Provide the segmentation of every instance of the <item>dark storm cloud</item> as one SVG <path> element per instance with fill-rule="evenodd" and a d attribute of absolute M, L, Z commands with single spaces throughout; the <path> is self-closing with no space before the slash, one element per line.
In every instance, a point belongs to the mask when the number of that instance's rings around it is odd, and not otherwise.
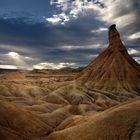
<path fill-rule="evenodd" d="M 19 18 L 17 19 L 0 19 L 0 40 L 1 44 L 5 44 L 22 45 L 28 45 L 37 43 L 41 41 L 43 41 L 43 39 L 46 35 L 47 28 L 44 27 L 44 24 L 40 23 L 33 24 L 29 24 L 25 22 L 24 23 L 24 18 L 19 19 Z"/>
<path fill-rule="evenodd" d="M 110 1 L 102 0 L 94 2 L 94 5 L 92 4 L 87 5 L 86 9 L 80 11 L 78 8 L 72 7 L 70 8 L 72 12 L 76 12 L 75 13 L 76 18 L 71 18 L 71 15 L 67 14 L 64 9 L 66 7 L 66 3 L 63 5 L 62 1 L 58 1 L 62 8 L 55 8 L 56 5 L 49 6 L 50 1 L 42 0 L 21 1 L 21 3 L 17 0 L 10 1 L 6 0 L 4 2 L 0 1 L 0 10 L 1 14 L 0 19 L 0 53 L 7 53 L 12 51 L 20 53 L 22 55 L 28 55 L 33 59 L 28 63 L 32 65 L 43 62 L 47 62 L 60 63 L 60 62 L 77 63 L 77 65 L 84 65 L 89 63 L 89 61 L 96 57 L 108 44 L 107 29 L 110 24 L 116 23 L 119 31 L 124 42 L 127 48 L 131 48 L 135 49 L 140 50 L 140 40 L 138 36 L 140 31 L 140 19 L 139 21 L 140 6 L 138 1 L 124 0 L 125 1 L 117 0 L 112 3 L 112 0 Z M 50 19 L 55 21 L 55 18 L 63 18 L 62 23 L 60 22 L 49 22 L 48 18 L 52 17 L 54 18 Z M 135 54 L 135 50 L 132 50 L 132 56 L 139 58 L 139 53 Z M 80 7 L 79 3 L 75 1 L 75 6 Z M 63 23 L 66 18 L 69 21 Z M 38 58 L 38 60 L 33 61 L 34 58 Z M 68 2 L 67 6 L 71 5 Z M 43 18 L 44 15 L 47 18 Z M 52 15 L 57 15 L 53 17 Z"/>
<path fill-rule="evenodd" d="M 98 33 L 91 33 L 91 30 L 95 30 L 99 28 L 101 26 L 100 25 L 94 18 L 92 22 L 88 22 L 91 18 L 86 16 L 86 17 L 79 18 L 78 20 L 74 20 L 65 25 L 52 25 L 45 23 L 36 23 L 34 24 L 25 22 L 27 21 L 27 20 L 23 18 L 13 19 L 0 19 L 0 44 L 7 44 L 29 46 L 35 48 L 33 49 L 38 49 L 39 46 L 42 46 L 42 49 L 47 49 L 48 51 L 54 49 L 54 47 L 66 46 L 70 45 L 75 46 L 81 46 L 85 45 L 85 49 L 87 45 L 91 45 L 93 42 L 89 41 L 92 37 L 93 39 L 98 37 Z"/>
<path fill-rule="evenodd" d="M 52 25 L 48 23 L 29 23 L 28 24 L 27 19 L 23 18 L 12 19 L 5 19 L 1 18 L 0 21 L 0 45 L 13 45 L 8 48 L 10 49 L 5 51 L 14 51 L 24 55 L 31 54 L 29 55 L 34 58 L 37 57 L 43 62 L 45 61 L 50 62 L 67 62 L 71 63 L 74 62 L 80 65 L 84 65 L 88 63 L 91 58 L 92 57 L 87 57 L 87 55 L 96 55 L 102 50 L 99 48 L 88 48 L 88 45 L 92 45 L 93 44 L 93 40 L 95 39 L 95 43 L 99 43 L 101 41 L 97 41 L 97 38 L 98 34 L 96 33 L 91 33 L 91 30 L 95 29 L 95 30 L 99 28 L 100 25 L 99 25 L 97 21 L 90 22 L 88 23 L 84 21 L 89 20 L 91 19 L 88 16 L 79 18 L 79 21 L 73 20 L 68 23 L 69 24 L 63 25 Z M 72 48 L 67 50 L 67 46 L 72 46 Z M 0 46 L 2 52 L 5 48 Z M 22 51 L 23 48 L 27 48 L 25 51 Z M 12 46 L 18 46 L 16 49 Z M 79 48 L 78 49 L 75 47 L 79 46 Z M 84 48 L 80 48 L 81 45 Z M 33 50 L 34 50 L 35 51 L 32 55 Z M 29 48 L 30 48 L 29 52 L 28 49 Z"/>

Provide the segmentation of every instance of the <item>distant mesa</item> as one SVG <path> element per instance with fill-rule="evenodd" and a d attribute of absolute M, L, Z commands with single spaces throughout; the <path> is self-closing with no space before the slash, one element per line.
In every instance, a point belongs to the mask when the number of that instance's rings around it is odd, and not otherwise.
<path fill-rule="evenodd" d="M 120 35 L 116 28 L 116 24 L 114 24 L 110 26 L 108 36 L 109 41 L 109 45 L 107 49 L 104 51 L 94 60 L 78 75 L 77 82 L 89 89 L 96 89 L 118 93 L 128 93 L 139 94 L 140 92 L 140 65 L 128 54 L 127 50 L 122 42 L 120 38 Z"/>
<path fill-rule="evenodd" d="M 0 75 L 2 73 L 15 72 L 21 71 L 22 70 L 14 69 L 4 69 L 0 68 Z"/>

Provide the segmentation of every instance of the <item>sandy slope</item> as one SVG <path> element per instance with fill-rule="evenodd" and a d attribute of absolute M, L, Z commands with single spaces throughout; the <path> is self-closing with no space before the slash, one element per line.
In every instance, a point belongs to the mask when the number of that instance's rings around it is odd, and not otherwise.
<path fill-rule="evenodd" d="M 48 134 L 51 130 L 52 128 L 46 124 L 42 121 L 41 120 L 36 114 L 31 113 L 31 112 L 24 109 L 25 108 L 20 108 L 20 107 L 12 103 L 3 101 L 0 101 L 0 139 L 4 140 L 27 139 L 34 140 L 39 138 L 44 135 L 44 136 Z"/>
<path fill-rule="evenodd" d="M 113 108 L 105 111 L 96 115 L 95 115 L 90 118 L 86 118 L 89 120 L 85 122 L 85 119 L 83 119 L 83 123 L 77 125 L 73 127 L 68 128 L 61 131 L 57 131 L 51 134 L 46 140 L 139 140 L 140 138 L 140 98 L 137 99 L 132 101 Z"/>

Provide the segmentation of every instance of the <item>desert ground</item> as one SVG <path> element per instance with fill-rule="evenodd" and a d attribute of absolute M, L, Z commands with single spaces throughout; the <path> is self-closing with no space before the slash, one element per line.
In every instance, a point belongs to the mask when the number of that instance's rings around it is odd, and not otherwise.
<path fill-rule="evenodd" d="M 0 76 L 0 140 L 140 140 L 140 66 L 128 53 L 120 38 L 120 36 L 114 24 L 109 29 L 109 45 L 107 49 L 103 51 L 100 55 L 84 68 L 78 69 L 47 70 L 20 71 L 1 73 Z"/>

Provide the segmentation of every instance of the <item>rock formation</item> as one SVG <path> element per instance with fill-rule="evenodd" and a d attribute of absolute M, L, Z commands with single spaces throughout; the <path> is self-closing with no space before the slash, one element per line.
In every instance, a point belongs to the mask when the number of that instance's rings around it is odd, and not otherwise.
<path fill-rule="evenodd" d="M 124 93 L 128 92 L 136 94 L 140 94 L 140 67 L 139 65 L 128 53 L 120 38 L 120 34 L 119 33 L 116 29 L 116 25 L 111 25 L 109 31 L 109 47 L 103 52 L 85 68 L 78 76 L 77 83 L 81 82 L 81 84 L 89 89 L 96 89 L 117 93 Z"/>

